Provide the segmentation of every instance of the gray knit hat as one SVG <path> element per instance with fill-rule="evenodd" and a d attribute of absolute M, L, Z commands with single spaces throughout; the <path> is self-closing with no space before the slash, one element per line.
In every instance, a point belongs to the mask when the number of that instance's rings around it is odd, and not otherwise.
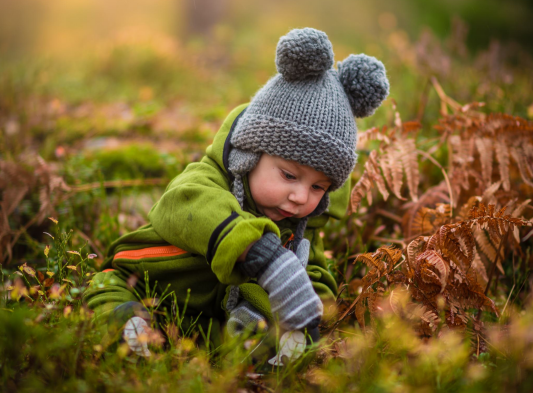
<path fill-rule="evenodd" d="M 353 170 L 357 157 L 355 150 L 357 139 L 357 129 L 354 117 L 363 117 L 371 115 L 389 93 L 389 85 L 383 64 L 375 58 L 362 54 L 349 56 L 337 65 L 337 70 L 333 69 L 333 53 L 331 43 L 325 33 L 311 28 L 293 30 L 281 38 L 277 45 L 276 64 L 279 73 L 272 78 L 256 94 L 235 127 L 231 140 L 233 148 L 229 158 L 229 169 L 235 177 L 233 192 L 242 205 L 243 192 L 242 177 L 256 165 L 262 153 L 278 156 L 313 168 L 326 174 L 333 183 L 328 191 L 332 191 L 342 186 Z M 328 194 L 312 215 L 317 215 L 326 211 Z"/>

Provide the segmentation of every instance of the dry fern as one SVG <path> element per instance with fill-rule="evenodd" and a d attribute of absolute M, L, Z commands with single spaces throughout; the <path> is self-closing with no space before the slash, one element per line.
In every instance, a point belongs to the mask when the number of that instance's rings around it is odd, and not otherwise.
<path fill-rule="evenodd" d="M 56 175 L 41 157 L 37 157 L 33 172 L 27 169 L 24 165 L 7 161 L 0 161 L 0 189 L 2 193 L 2 200 L 0 204 L 0 263 L 9 263 L 12 258 L 12 249 L 21 234 L 27 230 L 31 225 L 41 223 L 47 216 L 55 215 L 55 207 L 66 195 L 71 188 L 64 182 L 62 178 Z M 40 206 L 37 214 L 20 228 L 15 229 L 10 226 L 9 218 L 25 197 L 33 192 L 38 193 Z"/>
<path fill-rule="evenodd" d="M 354 263 L 361 262 L 367 266 L 368 272 L 360 281 L 362 288 L 361 293 L 344 313 L 338 323 L 353 311 L 361 329 L 366 327 L 365 317 L 367 310 L 372 322 L 376 314 L 376 304 L 386 291 L 385 282 L 393 287 L 400 286 L 408 290 L 414 301 L 423 307 L 419 319 L 419 334 L 426 335 L 435 331 L 435 327 L 442 322 L 451 328 L 465 329 L 469 320 L 474 319 L 471 310 L 488 310 L 498 315 L 498 311 L 494 303 L 486 294 L 490 279 L 477 251 L 476 231 L 485 231 L 489 242 L 495 241 L 502 246 L 508 234 L 518 227 L 532 224 L 526 220 L 506 213 L 505 207 L 498 210 L 494 205 L 486 205 L 480 202 L 471 207 L 466 218 L 438 226 L 437 230 L 430 236 L 419 236 L 409 243 L 404 251 L 390 247 L 380 247 L 376 252 L 357 255 Z M 449 220 L 449 205 L 440 204 L 436 209 L 425 209 L 426 214 L 433 214 L 433 223 L 427 225 L 427 228 L 433 227 L 436 220 Z M 407 268 L 399 271 L 400 260 L 405 252 Z M 439 317 L 439 310 L 444 310 L 445 320 L 441 321 Z M 520 213 L 524 207 L 523 203 L 514 209 Z M 499 259 L 495 257 L 489 261 L 493 264 Z M 426 218 L 419 224 L 422 229 Z"/>
<path fill-rule="evenodd" d="M 375 140 L 380 142 L 378 149 L 370 152 L 363 174 L 352 190 L 351 203 L 351 211 L 356 212 L 362 200 L 366 195 L 368 203 L 372 205 L 372 189 L 375 185 L 386 201 L 390 192 L 400 199 L 404 199 L 401 195 L 404 173 L 411 200 L 416 201 L 418 197 L 419 173 L 416 144 L 414 138 L 407 138 L 407 134 L 411 133 L 415 134 L 421 127 L 420 123 L 415 121 L 402 123 L 399 113 L 395 111 L 395 127 L 390 129 L 385 127 L 381 129 L 373 128 L 359 134 L 359 147 L 365 145 L 368 141 Z"/>

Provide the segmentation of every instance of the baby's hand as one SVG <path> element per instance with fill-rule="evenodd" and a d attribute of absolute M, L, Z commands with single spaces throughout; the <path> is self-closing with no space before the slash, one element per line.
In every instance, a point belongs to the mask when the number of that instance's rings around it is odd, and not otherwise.
<path fill-rule="evenodd" d="M 279 239 L 274 233 L 267 233 L 250 249 L 246 261 L 239 266 L 250 277 L 256 277 L 260 286 L 268 292 L 273 314 L 277 313 L 282 327 L 287 330 L 298 330 L 306 327 L 312 328 L 317 326 L 323 313 L 323 305 L 313 288 L 302 261 L 295 253 L 283 248 Z M 304 259 L 306 265 L 309 247 L 304 244 L 301 251 L 296 253 Z"/>
<path fill-rule="evenodd" d="M 246 331 L 252 332 L 254 333 L 268 329 L 266 318 L 251 304 L 245 300 L 241 300 L 230 312 L 230 318 L 228 319 L 227 326 L 228 333 L 232 336 L 236 336 Z"/>

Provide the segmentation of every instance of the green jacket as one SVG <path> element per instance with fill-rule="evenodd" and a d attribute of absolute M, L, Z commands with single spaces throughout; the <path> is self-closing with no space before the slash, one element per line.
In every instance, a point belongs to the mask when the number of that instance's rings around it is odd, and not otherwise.
<path fill-rule="evenodd" d="M 299 219 L 288 218 L 276 223 L 258 213 L 251 197 L 246 178 L 244 184 L 247 197 L 243 210 L 232 193 L 230 187 L 232 179 L 227 170 L 231 130 L 248 104 L 244 104 L 233 110 L 226 119 L 200 162 L 192 163 L 179 175 L 171 181 L 161 198 L 152 208 L 148 216 L 149 224 L 121 237 L 111 244 L 102 268 L 115 270 L 96 274 L 84 297 L 89 307 L 94 310 L 96 319 L 104 321 L 111 310 L 118 305 L 131 300 L 139 301 L 127 284 L 128 277 L 137 276 L 135 289 L 141 297 L 146 297 L 144 278 L 144 272 L 148 273 L 151 288 L 157 280 L 157 293 L 161 294 L 167 286 L 175 292 L 179 308 L 183 311 L 187 297 L 186 314 L 195 317 L 201 314 L 198 324 L 213 324 L 212 329 L 218 329 L 226 317 L 223 302 L 228 285 L 241 285 L 241 295 L 251 301 L 267 318 L 271 318 L 268 296 L 256 283 L 246 283 L 250 280 L 235 268 L 235 262 L 249 244 L 257 240 L 266 232 L 275 232 L 285 245 L 295 230 Z M 304 236 L 312 242 L 307 270 L 317 294 L 324 300 L 336 298 L 337 284 L 327 269 L 322 240 L 320 232 L 330 217 L 340 218 L 345 214 L 349 196 L 349 183 L 332 194 L 330 208 L 323 215 L 309 219 Z M 128 258 L 115 258 L 116 254 L 125 251 L 139 250 L 170 245 L 177 247 L 184 251 L 179 255 L 163 255 Z"/>

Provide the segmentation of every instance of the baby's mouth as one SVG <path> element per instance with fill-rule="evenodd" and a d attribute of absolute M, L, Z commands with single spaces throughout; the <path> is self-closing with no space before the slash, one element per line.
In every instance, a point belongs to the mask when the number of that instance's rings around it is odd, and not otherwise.
<path fill-rule="evenodd" d="M 277 207 L 278 212 L 285 217 L 291 217 L 295 215 L 294 213 L 291 213 L 282 209 L 278 208 Z"/>

